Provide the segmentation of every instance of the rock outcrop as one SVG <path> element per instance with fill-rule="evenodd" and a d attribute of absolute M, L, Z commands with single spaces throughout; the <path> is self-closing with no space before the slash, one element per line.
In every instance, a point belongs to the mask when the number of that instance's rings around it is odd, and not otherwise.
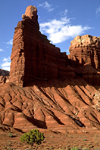
<path fill-rule="evenodd" d="M 37 10 L 38 9 L 34 6 L 28 6 L 24 15 L 22 15 L 23 20 L 19 22 L 18 23 L 16 29 L 15 27 L 15 32 L 13 40 L 13 45 L 11 57 L 10 78 L 10 82 L 16 83 L 15 84 L 23 87 L 29 85 L 36 80 L 61 79 L 60 78 L 70 77 L 74 78 L 77 77 L 76 74 L 81 77 L 85 79 L 88 83 L 92 84 L 96 84 L 100 85 L 100 53 L 100 37 L 91 36 L 89 35 L 79 36 L 75 37 L 73 41 L 71 41 L 71 45 L 69 49 L 70 54 L 67 57 L 66 53 L 61 53 L 59 48 L 55 47 L 55 45 L 51 44 L 47 37 L 40 32 L 39 29 Z M 87 68 L 88 72 L 88 73 L 85 72 L 84 69 L 86 70 Z M 89 65 L 91 69 L 88 70 Z"/>
<path fill-rule="evenodd" d="M 68 56 L 71 67 L 72 66 L 77 68 L 76 71 L 78 74 L 80 76 L 89 83 L 93 85 L 100 85 L 100 37 L 98 37 L 87 35 L 83 35 L 85 36 L 79 36 L 75 37 L 73 41 L 71 41 L 71 45 L 69 49 L 70 54 Z"/>
<path fill-rule="evenodd" d="M 0 70 L 0 76 L 9 76 L 9 71 L 8 71 L 1 69 Z"/>
<path fill-rule="evenodd" d="M 84 65 L 85 64 L 89 64 L 91 65 L 96 69 L 100 68 L 100 37 L 98 37 L 87 35 L 83 35 L 85 36 L 79 36 L 75 37 L 73 41 L 71 41 L 71 45 L 69 49 L 70 54 L 69 57 L 68 55 L 69 59 L 76 61 L 78 65 L 80 64 Z"/>
<path fill-rule="evenodd" d="M 3 83 L 9 82 L 9 71 L 5 71 L 7 70 L 0 69 L 0 84 Z"/>
<path fill-rule="evenodd" d="M 26 10 L 25 15 L 22 15 L 23 20 L 18 23 L 15 32 L 13 40 L 13 45 L 11 57 L 10 82 L 6 84 L 4 78 L 3 74 L 1 74 L 0 81 L 2 80 L 4 84 L 0 84 L 0 124 L 5 126 L 14 128 L 25 132 L 30 130 L 34 128 L 38 128 L 47 129 L 51 131 L 58 132 L 68 132 L 73 129 L 76 130 L 84 130 L 84 132 L 91 128 L 92 129 L 100 129 L 100 87 L 90 85 L 100 85 L 100 38 L 90 36 L 90 35 L 81 36 L 77 36 L 71 43 L 70 49 L 70 53 L 67 57 L 66 53 L 61 53 L 59 48 L 56 47 L 52 44 L 50 42 L 45 35 L 41 34 L 39 30 L 37 11 L 36 7 L 30 5 Z"/>
<path fill-rule="evenodd" d="M 17 27 L 15 28 L 15 32 L 13 40 L 13 45 L 11 57 L 10 77 L 10 82 L 13 82 L 20 86 L 25 86 L 30 83 L 34 81 L 36 79 L 40 80 L 44 80 L 56 78 L 61 78 L 62 76 L 66 76 L 67 72 L 66 73 L 66 68 L 67 58 L 66 53 L 61 53 L 59 48 L 56 47 L 52 44 L 50 42 L 45 35 L 41 34 L 41 33 L 39 30 L 39 25 L 37 19 L 37 11 L 36 7 L 32 6 L 29 6 L 26 10 L 24 17 L 23 15 L 23 20 L 19 22 L 18 23 Z"/>
<path fill-rule="evenodd" d="M 31 19 L 36 23 L 38 24 L 38 21 L 37 8 L 34 6 L 31 5 L 27 7 L 25 12 L 26 13 L 22 15 L 22 19 L 26 19 L 30 18 Z"/>

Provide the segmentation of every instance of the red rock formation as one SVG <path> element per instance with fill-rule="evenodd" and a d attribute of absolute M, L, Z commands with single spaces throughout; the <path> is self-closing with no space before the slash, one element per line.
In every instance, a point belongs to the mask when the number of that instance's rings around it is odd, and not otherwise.
<path fill-rule="evenodd" d="M 9 82 L 9 71 L 5 71 L 7 70 L 0 69 L 0 84 L 3 83 Z"/>
<path fill-rule="evenodd" d="M 1 69 L 0 70 L 0 76 L 9 76 L 9 71 L 8 71 Z"/>
<path fill-rule="evenodd" d="M 74 129 L 77 130 L 87 130 L 91 128 L 92 130 L 95 126 L 95 129 L 100 129 L 100 113 L 99 111 L 100 107 L 99 100 L 100 94 L 99 90 L 97 91 L 94 87 L 87 84 L 88 83 L 81 79 L 77 79 L 69 80 L 71 79 L 68 79 L 64 80 L 59 80 L 39 81 L 35 81 L 33 86 L 29 87 L 19 87 L 12 83 L 6 83 L 0 86 L 0 124 L 8 126 L 16 129 L 20 129 L 25 132 L 35 128 L 42 128 L 53 131 L 63 132 L 67 132 Z"/>
<path fill-rule="evenodd" d="M 10 82 L 13 82 L 20 86 L 26 85 L 34 81 L 34 79 L 40 79 L 44 80 L 56 78 L 60 78 L 65 75 L 66 75 L 66 64 L 67 58 L 66 53 L 61 53 L 59 48 L 56 47 L 50 43 L 46 36 L 41 34 L 39 30 L 39 25 L 37 21 L 37 11 L 36 7 L 32 6 L 29 6 L 26 10 L 24 17 L 23 15 L 23 20 L 19 22 L 18 23 L 17 27 L 15 28 L 15 32 L 13 40 L 13 45 L 11 57 L 10 79 Z"/>
<path fill-rule="evenodd" d="M 82 75 L 80 76 L 89 83 L 93 85 L 100 85 L 100 71 L 99 73 L 100 65 L 100 37 L 98 37 L 87 35 L 83 35 L 85 36 L 79 36 L 75 37 L 73 41 L 71 41 L 71 45 L 69 49 L 70 54 L 68 56 L 70 64 L 71 65 L 75 67 L 77 66 L 77 69 L 76 70 L 79 75 Z M 76 63 L 73 63 L 74 62 Z"/>
<path fill-rule="evenodd" d="M 13 40 L 13 45 L 11 57 L 10 81 L 10 82 L 14 82 L 17 85 L 21 86 L 25 86 L 29 85 L 36 80 L 41 80 L 56 79 L 64 77 L 70 77 L 75 78 L 77 72 L 77 75 L 82 77 L 83 78 L 91 84 L 100 84 L 100 69 L 99 71 L 100 65 L 100 37 L 96 38 L 98 37 L 88 35 L 80 36 L 75 37 L 73 41 L 71 41 L 71 45 L 69 49 L 70 55 L 67 56 L 66 53 L 61 53 L 59 48 L 56 47 L 52 44 L 50 42 L 45 35 L 41 34 L 39 30 L 38 18 L 37 14 L 37 10 L 35 6 L 28 6 L 26 10 L 25 15 L 22 15 L 23 20 L 19 22 L 18 23 L 17 27 L 15 28 L 15 32 Z M 86 73 L 82 70 L 88 70 L 88 69 L 90 65 L 91 70 Z M 95 74 L 94 72 L 95 69 Z"/>
<path fill-rule="evenodd" d="M 79 36 L 75 37 L 73 41 L 71 41 L 71 45 L 69 49 L 70 55 L 69 54 L 68 58 L 79 63 L 76 64 L 80 64 L 84 65 L 85 64 L 89 64 L 93 66 L 94 68 L 98 69 L 100 66 L 100 58 L 99 60 L 100 56 L 100 37 L 98 37 L 87 35 L 83 35 L 85 36 Z"/>
<path fill-rule="evenodd" d="M 87 131 L 86 130 L 95 128 L 100 130 L 100 101 L 99 103 L 100 95 L 100 89 L 97 90 L 96 88 L 90 85 L 90 84 L 100 84 L 100 74 L 99 70 L 100 64 L 99 56 L 100 52 L 100 38 L 89 36 L 90 35 L 76 37 L 71 43 L 70 50 L 70 54 L 67 58 L 66 53 L 61 53 L 59 48 L 57 48 L 48 41 L 46 36 L 41 34 L 39 30 L 39 25 L 37 19 L 37 9 L 33 6 L 29 6 L 26 10 L 26 14 L 22 16 L 23 20 L 19 22 L 15 30 L 13 41 L 13 45 L 11 57 L 10 83 L 0 84 L 0 124 L 24 131 L 28 131 L 34 128 L 42 128 L 57 132 L 67 132 L 72 129 L 79 130 L 79 129 Z M 64 77 L 65 78 L 57 80 L 59 78 Z M 48 81 L 47 79 L 53 79 Z"/>

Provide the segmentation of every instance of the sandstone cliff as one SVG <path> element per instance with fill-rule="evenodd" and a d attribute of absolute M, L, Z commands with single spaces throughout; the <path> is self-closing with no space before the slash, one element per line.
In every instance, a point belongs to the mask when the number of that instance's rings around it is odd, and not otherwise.
<path fill-rule="evenodd" d="M 65 132 L 70 131 L 73 129 L 78 131 L 81 130 L 82 132 L 91 129 L 100 129 L 100 87 L 96 85 L 100 85 L 100 45 L 100 38 L 95 37 L 88 35 L 82 36 L 78 36 L 72 41 L 69 49 L 70 53 L 68 56 L 64 53 L 61 53 L 59 48 L 56 47 L 52 44 L 50 42 L 45 35 L 41 34 L 39 30 L 37 11 L 36 7 L 30 5 L 26 10 L 25 14 L 22 17 L 22 21 L 18 22 L 15 32 L 13 40 L 13 45 L 11 57 L 10 83 L 0 83 L 0 124 L 11 127 L 18 130 L 24 131 L 28 131 L 34 128 L 39 128 L 46 129 L 51 131 L 60 132 Z"/>
<path fill-rule="evenodd" d="M 71 46 L 69 48 L 70 55 L 69 53 L 68 57 L 70 61 L 70 63 L 72 66 L 77 68 L 76 71 L 77 73 L 89 83 L 93 85 L 100 85 L 100 71 L 99 73 L 100 69 L 100 37 L 98 37 L 87 35 L 83 35 L 85 36 L 79 36 L 75 37 L 73 41 L 71 41 Z M 71 63 L 72 60 L 72 62 L 74 61 L 75 63 Z"/>
<path fill-rule="evenodd" d="M 71 45 L 69 49 L 70 54 L 69 57 L 70 59 L 74 60 L 83 65 L 85 64 L 89 64 L 93 66 L 94 68 L 98 69 L 100 65 L 100 60 L 99 62 L 100 54 L 100 37 L 97 37 L 89 35 L 85 35 L 83 36 L 79 36 L 75 37 L 73 41 L 71 41 Z"/>
<path fill-rule="evenodd" d="M 70 54 L 67 57 L 66 53 L 61 53 L 59 48 L 55 47 L 55 45 L 51 44 L 47 37 L 40 32 L 39 29 L 37 10 L 38 9 L 34 6 L 28 6 L 24 15 L 22 15 L 23 20 L 19 22 L 18 23 L 16 29 L 15 27 L 15 32 L 13 40 L 13 45 L 11 57 L 10 78 L 10 82 L 12 82 L 20 86 L 27 86 L 31 84 L 35 80 L 42 80 L 59 79 L 67 77 L 70 77 L 75 78 L 79 76 L 86 80 L 89 84 L 96 85 L 100 85 L 100 74 L 99 70 L 100 66 L 100 37 L 91 36 L 89 35 L 79 36 L 75 37 L 73 41 L 71 41 L 71 45 L 69 49 Z M 87 70 L 89 71 L 88 72 L 84 71 L 82 70 Z M 88 69 L 90 65 L 90 69 L 88 70 Z"/>
<path fill-rule="evenodd" d="M 45 35 L 41 34 L 41 33 L 39 30 L 39 26 L 37 18 L 37 10 L 35 6 L 29 6 L 26 10 L 25 15 L 21 16 L 23 17 L 23 20 L 19 22 L 18 23 L 16 29 L 15 27 L 15 32 L 13 40 L 13 45 L 11 57 L 10 79 L 10 82 L 13 82 L 20 86 L 25 86 L 30 83 L 34 81 L 36 79 L 40 80 L 44 80 L 56 78 L 61 78 L 62 76 L 66 76 L 67 72 L 66 71 L 66 66 L 67 58 L 66 53 L 61 53 L 59 48 L 58 48 L 51 44 Z"/>

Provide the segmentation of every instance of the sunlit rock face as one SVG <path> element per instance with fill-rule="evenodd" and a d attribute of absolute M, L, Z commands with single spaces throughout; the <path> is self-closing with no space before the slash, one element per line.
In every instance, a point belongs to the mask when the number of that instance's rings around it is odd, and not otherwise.
<path fill-rule="evenodd" d="M 22 19 L 24 19 L 29 18 L 33 20 L 33 21 L 38 23 L 38 21 L 37 8 L 34 6 L 31 5 L 27 7 L 25 12 L 26 13 L 22 15 Z"/>
<path fill-rule="evenodd" d="M 18 22 L 17 26 L 15 30 L 13 41 L 13 45 L 11 57 L 10 77 L 7 76 L 8 73 L 0 69 L 0 124 L 10 128 L 25 132 L 26 132 L 35 128 L 44 129 L 55 132 L 56 133 L 61 132 L 66 133 L 74 131 L 85 131 L 100 130 L 100 38 L 88 35 L 75 37 L 73 41 L 71 41 L 71 45 L 69 49 L 70 53 L 68 56 L 64 53 L 61 53 L 59 48 L 56 47 L 52 44 L 50 42 L 45 35 L 41 34 L 39 30 L 39 26 L 37 18 L 37 11 L 36 7 L 32 6 L 28 6 L 24 15 L 22 15 L 22 21 Z"/>
<path fill-rule="evenodd" d="M 17 85 L 22 86 L 26 86 L 30 84 L 36 80 L 44 80 L 55 79 L 59 79 L 67 77 L 75 78 L 79 76 L 83 78 L 88 82 L 91 84 L 100 84 L 100 74 L 99 70 L 100 66 L 100 37 L 97 37 L 89 35 L 79 36 L 75 37 L 70 46 L 69 49 L 70 54 L 67 57 L 66 53 L 61 53 L 59 48 L 55 47 L 55 45 L 51 44 L 47 37 L 40 32 L 39 29 L 37 10 L 38 9 L 34 6 L 28 6 L 26 9 L 25 13 L 22 17 L 22 21 L 18 22 L 16 29 L 15 27 L 15 32 L 13 40 L 13 45 L 11 57 L 10 78 L 10 82 L 14 82 Z"/>
<path fill-rule="evenodd" d="M 100 85 L 100 37 L 93 36 L 89 35 L 86 35 L 82 36 L 78 36 L 74 38 L 75 39 L 71 41 L 71 44 L 69 48 L 70 55 L 69 53 L 68 57 L 70 61 L 71 62 L 72 62 L 70 65 L 71 65 L 77 68 L 77 73 L 89 83 L 93 85 Z M 73 62 L 74 60 L 75 63 L 73 65 Z"/>
<path fill-rule="evenodd" d="M 94 68 L 98 69 L 100 66 L 100 37 L 93 36 L 89 35 L 85 35 L 83 36 L 79 36 L 75 37 L 73 41 L 71 41 L 71 45 L 69 49 L 70 54 L 69 57 L 71 59 L 79 62 L 79 63 L 83 65 L 86 64 L 91 64 Z"/>

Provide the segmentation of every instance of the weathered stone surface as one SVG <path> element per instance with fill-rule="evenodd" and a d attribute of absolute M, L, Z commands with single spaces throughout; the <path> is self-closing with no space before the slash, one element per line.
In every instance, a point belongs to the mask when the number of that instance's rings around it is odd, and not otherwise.
<path fill-rule="evenodd" d="M 22 19 L 29 19 L 29 18 L 33 21 L 38 24 L 38 21 L 37 8 L 34 6 L 31 5 L 27 7 L 25 12 L 26 13 L 22 15 Z"/>
<path fill-rule="evenodd" d="M 28 17 L 33 20 L 36 21 L 37 21 L 37 8 L 35 6 L 31 6 L 31 5 L 27 7 L 25 13 L 26 17 Z"/>
<path fill-rule="evenodd" d="M 35 128 L 39 128 L 51 130 L 51 131 L 66 132 L 68 131 L 68 128 L 75 129 L 82 129 L 83 126 L 85 131 L 86 128 L 91 128 L 95 127 L 96 129 L 100 129 L 100 112 L 98 111 L 100 107 L 99 102 L 100 101 L 96 99 L 96 93 L 100 93 L 92 86 L 86 84 L 88 83 L 81 79 L 77 79 L 69 80 L 71 79 L 67 79 L 63 80 L 56 80 L 42 81 L 38 81 L 34 82 L 34 86 L 28 87 L 24 87 L 24 88 L 17 86 L 12 83 L 6 83 L 1 85 L 0 88 L 0 124 L 9 126 L 10 127 L 17 129 L 19 129 L 25 132 L 31 130 Z"/>
<path fill-rule="evenodd" d="M 91 129 L 95 128 L 100 130 L 100 93 L 100 88 L 90 85 L 100 85 L 100 55 L 100 38 L 90 36 L 90 35 L 81 36 L 77 36 L 71 43 L 70 50 L 70 55 L 67 56 L 66 53 L 61 53 L 59 48 L 50 43 L 46 36 L 40 33 L 37 18 L 37 11 L 34 6 L 30 6 L 26 11 L 22 21 L 20 21 L 15 29 L 15 32 L 13 40 L 13 46 L 12 50 L 11 59 L 10 82 L 5 84 L 5 77 L 1 73 L 0 80 L 0 124 L 24 131 L 25 132 L 30 130 L 34 128 L 38 128 L 47 129 L 51 131 L 60 132 L 67 132 L 70 127 L 70 129 L 80 130 L 78 129 L 84 130 L 88 128 Z"/>
<path fill-rule="evenodd" d="M 0 85 L 1 83 L 5 83 L 9 82 L 9 76 L 0 76 Z"/>
<path fill-rule="evenodd" d="M 54 45 L 50 43 L 46 36 L 40 33 L 38 23 L 37 25 L 37 21 L 34 20 L 34 11 L 36 16 L 37 11 L 35 7 L 31 6 L 29 6 L 26 10 L 25 15 L 28 16 L 28 17 L 19 22 L 18 23 L 17 27 L 15 28 L 15 32 L 13 40 L 13 45 L 11 57 L 10 79 L 10 82 L 13 82 L 21 86 L 25 86 L 30 83 L 34 81 L 35 79 L 42 80 L 46 80 L 56 78 L 62 78 L 62 76 L 66 76 L 67 72 L 66 73 L 66 68 L 67 58 L 66 53 L 61 53 L 59 48 L 55 47 Z"/>
<path fill-rule="evenodd" d="M 0 70 L 0 76 L 9 76 L 9 71 L 8 71 L 1 69 Z"/>
<path fill-rule="evenodd" d="M 0 84 L 3 83 L 9 82 L 9 71 L 5 71 L 7 70 L 0 69 Z"/>
<path fill-rule="evenodd" d="M 71 45 L 69 49 L 70 54 L 69 57 L 72 60 L 76 61 L 81 64 L 83 65 L 86 64 L 91 64 L 94 68 L 98 69 L 100 66 L 100 58 L 99 60 L 100 56 L 100 37 L 97 37 L 89 35 L 85 35 L 83 36 L 79 36 L 75 37 L 73 41 L 71 41 Z"/>
<path fill-rule="evenodd" d="M 71 41 L 71 45 L 69 49 L 70 54 L 69 55 L 68 57 L 70 61 L 69 61 L 71 66 L 76 67 L 77 65 L 77 69 L 76 69 L 78 74 L 88 82 L 91 84 L 100 85 L 100 75 L 99 71 L 100 67 L 100 37 L 98 37 L 87 35 L 83 35 L 85 36 L 79 36 L 75 37 L 73 41 Z M 73 63 L 74 62 L 76 63 Z"/>
<path fill-rule="evenodd" d="M 14 82 L 17 85 L 22 86 L 26 86 L 31 84 L 31 86 L 35 79 L 36 80 L 42 80 L 57 79 L 68 77 L 77 78 L 75 77 L 79 76 L 83 78 L 91 84 L 100 84 L 100 37 L 91 36 L 89 35 L 79 36 L 75 37 L 73 41 L 71 41 L 71 45 L 69 49 L 70 54 L 67 57 L 66 53 L 61 53 L 59 48 L 55 47 L 56 46 L 50 43 L 50 42 L 45 35 L 41 34 L 39 30 L 38 18 L 37 14 L 37 10 L 35 6 L 28 6 L 26 10 L 25 15 L 22 16 L 23 20 L 19 22 L 18 23 L 16 29 L 15 27 L 15 32 L 13 40 L 13 45 L 11 57 L 10 81 L 10 82 Z M 89 71 L 86 73 L 84 72 L 87 70 Z M 92 68 L 90 69 L 88 70 L 88 68 Z"/>

